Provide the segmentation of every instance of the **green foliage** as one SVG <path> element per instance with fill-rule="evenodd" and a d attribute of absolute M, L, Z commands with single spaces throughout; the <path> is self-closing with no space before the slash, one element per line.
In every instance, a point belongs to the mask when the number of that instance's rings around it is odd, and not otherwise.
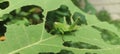
<path fill-rule="evenodd" d="M 96 14 L 96 10 L 91 3 L 90 4 L 88 0 L 84 0 L 85 2 L 85 8 L 83 10 L 84 12 L 92 14 Z"/>
<path fill-rule="evenodd" d="M 93 6 L 89 1 L 90 0 L 71 0 L 72 2 L 84 12 L 90 14 L 96 14 L 96 10 Z"/>
<path fill-rule="evenodd" d="M 104 10 L 99 11 L 96 15 L 100 21 L 105 21 L 110 22 L 111 20 L 110 14 L 107 10 L 103 9 Z"/>
<path fill-rule="evenodd" d="M 117 33 L 117 37 L 120 37 L 120 36 L 119 32 L 115 26 L 110 24 L 106 22 L 101 22 L 97 19 L 95 15 L 91 15 L 84 13 L 80 10 L 69 0 L 37 0 L 20 0 L 21 1 L 13 0 L 9 0 L 9 1 L 11 5 L 7 8 L 8 9 L 0 10 L 1 15 L 0 13 L 1 18 L 3 15 L 8 13 L 15 9 L 17 9 L 23 6 L 30 5 L 30 4 L 35 5 L 41 6 L 44 10 L 43 14 L 46 16 L 47 12 L 51 10 L 53 10 L 57 8 L 61 5 L 63 5 L 63 4 L 68 6 L 72 14 L 75 12 L 77 12 L 82 13 L 85 17 L 88 25 L 79 26 L 78 31 L 76 31 L 74 35 L 52 35 L 46 32 L 45 27 L 44 29 L 45 21 L 43 23 L 37 25 L 33 25 L 26 27 L 24 25 L 20 25 L 18 26 L 14 24 L 12 25 L 7 25 L 6 41 L 0 41 L 0 54 L 36 54 L 44 52 L 46 53 L 48 52 L 57 53 L 62 52 L 66 53 L 65 49 L 66 51 L 67 49 L 67 53 L 70 52 L 72 51 L 73 52 L 68 54 L 119 54 L 120 52 L 120 47 L 119 45 L 115 45 L 107 43 L 101 38 L 101 32 L 100 32 L 90 26 L 96 26 L 101 28 L 106 29 L 115 33 L 116 35 Z M 91 46 L 96 46 L 100 48 L 101 49 L 97 49 L 97 50 L 92 47 L 94 49 L 87 49 L 89 48 L 81 49 L 80 49 L 72 47 L 67 47 L 63 45 L 64 42 L 62 41 L 61 36 L 64 36 L 64 40 L 67 41 L 72 41 L 73 43 L 77 42 L 81 42 L 85 44 L 86 46 L 86 43 Z M 112 35 L 110 34 L 109 34 L 110 36 Z M 45 20 L 45 16 L 44 19 Z"/>

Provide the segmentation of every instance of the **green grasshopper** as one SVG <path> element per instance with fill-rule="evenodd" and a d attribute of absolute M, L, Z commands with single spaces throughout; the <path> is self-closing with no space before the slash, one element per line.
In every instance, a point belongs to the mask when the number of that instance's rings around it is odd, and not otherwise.
<path fill-rule="evenodd" d="M 87 22 L 84 16 L 85 15 L 80 14 L 82 13 L 77 12 L 76 11 L 71 19 L 72 20 L 73 20 L 72 24 L 68 25 L 70 24 L 67 24 L 66 18 L 64 16 L 64 21 L 62 22 L 54 22 L 53 27 L 54 27 L 51 31 L 50 33 L 54 33 L 57 34 L 55 33 L 59 34 L 58 33 L 63 35 L 67 33 L 69 34 L 70 33 L 77 30 L 78 26 L 79 24 L 79 26 L 83 24 L 87 25 Z"/>
<path fill-rule="evenodd" d="M 59 22 L 55 22 L 54 25 L 54 29 L 50 31 L 53 32 L 55 31 L 56 33 L 64 35 L 64 34 L 69 33 L 73 31 L 76 31 L 78 26 L 77 25 L 78 19 L 76 19 L 75 22 L 74 22 L 70 25 L 67 24 L 65 20 L 64 21 L 64 23 Z M 65 17 L 63 18 L 65 19 Z"/>
<path fill-rule="evenodd" d="M 54 29 L 53 30 L 51 30 L 51 32 L 55 32 L 55 34 L 61 34 L 61 35 L 71 34 L 74 35 L 74 33 L 71 33 L 77 31 L 78 28 L 78 25 L 77 24 L 79 22 L 79 18 L 76 19 L 71 25 L 68 25 L 64 19 L 64 23 L 61 23 L 61 22 L 56 22 L 54 23 Z M 62 39 L 63 41 L 66 41 L 63 39 L 63 36 L 62 36 Z M 64 18 L 65 19 L 65 18 Z"/>

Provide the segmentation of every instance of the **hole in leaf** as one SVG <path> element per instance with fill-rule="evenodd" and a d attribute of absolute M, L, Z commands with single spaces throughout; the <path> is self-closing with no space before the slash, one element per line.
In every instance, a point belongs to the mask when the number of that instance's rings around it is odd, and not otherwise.
<path fill-rule="evenodd" d="M 64 34 L 65 32 L 69 32 L 68 26 L 71 24 L 71 20 L 70 19 L 71 13 L 68 6 L 64 5 L 61 5 L 60 7 L 54 10 L 48 11 L 46 18 L 45 29 L 46 27 L 47 32 L 51 33 L 52 34 Z"/>
<path fill-rule="evenodd" d="M 96 53 L 86 52 L 85 54 L 98 54 Z"/>
<path fill-rule="evenodd" d="M 5 39 L 6 27 L 7 26 L 5 26 L 3 21 L 0 21 L 0 41 L 4 41 Z"/>
<path fill-rule="evenodd" d="M 56 53 L 52 52 L 41 52 L 37 54 L 74 54 L 72 51 L 63 49 L 61 51 Z"/>
<path fill-rule="evenodd" d="M 61 5 L 60 7 L 54 10 L 48 11 L 48 12 L 46 17 L 45 28 L 46 29 L 48 33 L 50 33 L 54 35 L 55 34 L 62 34 L 62 35 L 71 33 L 76 31 L 77 29 L 77 25 L 86 24 L 87 26 L 87 22 L 84 15 L 78 12 L 75 12 L 73 15 L 73 17 L 70 10 L 69 11 L 69 7 L 65 5 Z M 72 17 L 71 19 L 71 15 Z M 72 21 L 73 19 L 73 23 Z"/>
<path fill-rule="evenodd" d="M 41 13 L 44 11 L 41 7 L 34 5 L 27 5 L 29 6 L 24 6 L 20 8 L 16 9 L 12 11 L 8 14 L 6 14 L 2 17 L 4 20 L 6 24 L 19 24 L 17 25 L 22 24 L 26 25 L 26 26 L 39 24 L 43 22 L 43 17 L 45 16 Z"/>
<path fill-rule="evenodd" d="M 37 53 L 40 54 L 56 54 L 52 52 L 40 52 L 42 53 Z"/>
<path fill-rule="evenodd" d="M 101 48 L 95 45 L 92 45 L 87 43 L 81 42 L 77 42 L 67 41 L 62 44 L 67 47 L 72 47 L 82 49 L 101 49 Z"/>
<path fill-rule="evenodd" d="M 77 25 L 83 25 L 83 24 L 87 25 L 87 21 L 85 17 L 82 13 L 76 12 L 75 12 L 72 17 L 74 22 L 75 20 L 79 21 L 75 23 L 77 23 Z"/>
<path fill-rule="evenodd" d="M 16 54 L 20 54 L 19 51 L 18 53 L 14 53 Z"/>
<path fill-rule="evenodd" d="M 64 50 L 62 50 L 59 52 L 55 54 L 74 54 L 72 51 L 63 49 Z"/>
<path fill-rule="evenodd" d="M 90 52 L 86 52 L 85 54 L 92 54 Z"/>
<path fill-rule="evenodd" d="M 7 1 L 3 1 L 5 2 L 0 3 L 0 9 L 2 9 L 2 10 L 7 8 L 9 6 L 9 2 Z"/>
<path fill-rule="evenodd" d="M 96 26 L 92 26 L 93 28 L 101 32 L 100 35 L 101 33 L 101 37 L 104 41 L 105 42 L 112 45 L 120 45 L 120 37 L 115 33 L 106 29 L 101 28 Z"/>

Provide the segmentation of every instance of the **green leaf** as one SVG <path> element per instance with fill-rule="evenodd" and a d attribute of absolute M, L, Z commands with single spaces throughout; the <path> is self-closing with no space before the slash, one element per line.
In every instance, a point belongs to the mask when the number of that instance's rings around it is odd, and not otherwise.
<path fill-rule="evenodd" d="M 19 0 L 20 1 L 14 0 L 7 0 L 9 1 L 11 5 L 6 9 L 4 10 L 0 10 L 0 16 L 4 15 L 4 14 L 8 13 L 13 10 L 19 8 L 23 6 L 30 5 L 30 4 L 35 5 L 41 6 L 45 11 L 44 12 L 45 17 L 47 12 L 48 11 L 53 10 L 57 8 L 62 4 L 67 5 L 72 13 L 77 12 L 79 12 L 85 15 L 88 25 L 84 25 L 79 27 L 78 31 L 76 31 L 74 35 L 52 35 L 46 32 L 45 28 L 44 27 L 45 22 L 41 24 L 35 25 L 33 25 L 26 27 L 23 25 L 18 25 L 20 26 L 14 25 L 7 25 L 6 41 L 0 41 L 0 54 L 13 54 L 17 53 L 24 54 L 37 54 L 41 52 L 52 52 L 57 53 L 64 49 L 70 51 L 71 51 L 75 54 L 86 54 L 90 53 L 105 54 L 119 54 L 120 52 L 120 46 L 118 45 L 112 45 L 105 42 L 104 41 L 101 37 L 100 32 L 91 27 L 92 25 L 99 27 L 109 30 L 115 33 L 120 37 L 119 31 L 117 29 L 114 25 L 109 24 L 105 22 L 101 22 L 97 19 L 95 15 L 90 15 L 83 12 L 78 8 L 69 0 L 37 0 Z M 63 36 L 64 40 L 67 41 L 79 42 L 88 43 L 88 44 L 97 46 L 101 48 L 102 49 L 80 49 L 72 47 L 69 47 L 63 46 L 63 42 L 64 43 L 61 36 Z M 44 19 L 45 21 L 45 18 Z"/>

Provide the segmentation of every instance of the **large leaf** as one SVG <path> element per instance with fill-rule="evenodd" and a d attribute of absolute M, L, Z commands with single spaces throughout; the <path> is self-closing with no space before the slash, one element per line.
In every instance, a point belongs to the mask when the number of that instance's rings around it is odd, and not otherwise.
<path fill-rule="evenodd" d="M 40 52 L 58 52 L 63 49 L 69 50 L 74 52 L 74 54 L 85 54 L 87 52 L 101 54 L 119 54 L 120 48 L 120 46 L 118 45 L 112 45 L 104 42 L 102 38 L 101 37 L 100 32 L 91 27 L 93 25 L 112 31 L 118 35 L 120 36 L 119 32 L 117 30 L 114 26 L 109 24 L 105 22 L 101 22 L 97 20 L 96 16 L 92 15 L 86 14 L 80 10 L 76 7 L 75 6 L 70 0 L 39 0 L 18 0 L 9 0 L 10 4 L 10 5 L 7 9 L 3 10 L 0 11 L 1 14 L 0 15 L 1 17 L 4 14 L 8 13 L 13 10 L 19 8 L 23 6 L 30 5 L 37 5 L 42 7 L 45 11 L 44 12 L 45 17 L 47 12 L 48 11 L 53 10 L 57 8 L 62 4 L 63 4 L 67 5 L 72 13 L 76 12 L 76 11 L 81 13 L 85 15 L 87 19 L 88 25 L 86 26 L 80 26 L 78 30 L 79 31 L 76 31 L 74 35 L 52 35 L 46 32 L 46 30 L 44 28 L 44 24 L 45 22 L 41 24 L 37 25 L 33 25 L 28 27 L 26 27 L 23 25 L 18 26 L 16 25 L 8 25 L 7 27 L 7 31 L 6 36 L 7 40 L 2 42 L 0 42 L 0 54 L 13 54 L 17 53 L 24 54 L 38 54 Z M 95 45 L 101 48 L 102 49 L 80 49 L 72 47 L 67 47 L 63 46 L 63 43 L 62 36 L 65 36 L 63 37 L 65 41 L 69 41 L 78 42 L 78 41 L 88 43 L 94 45 Z"/>

